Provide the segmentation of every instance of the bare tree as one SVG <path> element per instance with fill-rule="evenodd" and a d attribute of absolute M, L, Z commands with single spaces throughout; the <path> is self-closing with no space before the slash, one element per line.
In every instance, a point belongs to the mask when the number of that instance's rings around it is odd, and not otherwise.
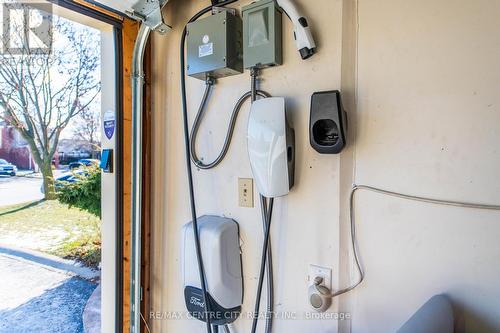
<path fill-rule="evenodd" d="M 22 21 L 8 40 L 3 40 L 3 52 L 0 56 L 0 118 L 17 129 L 30 146 L 33 156 L 43 175 L 45 199 L 55 199 L 55 194 L 52 161 L 58 145 L 61 133 L 68 125 L 71 119 L 83 112 L 96 98 L 100 92 L 100 79 L 99 75 L 100 59 L 100 34 L 96 30 L 82 26 L 59 17 L 53 16 L 52 21 L 52 45 L 50 53 L 33 49 L 31 31 L 25 27 L 26 23 Z M 14 38 L 18 48 L 15 52 L 9 51 Z"/>
<path fill-rule="evenodd" d="M 76 119 L 75 124 L 73 130 L 74 137 L 80 140 L 88 142 L 94 151 L 101 149 L 100 140 L 100 111 L 89 107 L 81 111 Z"/>

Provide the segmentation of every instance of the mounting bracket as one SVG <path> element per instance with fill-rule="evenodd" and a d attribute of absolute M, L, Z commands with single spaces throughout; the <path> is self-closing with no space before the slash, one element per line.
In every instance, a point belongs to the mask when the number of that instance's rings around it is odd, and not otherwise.
<path fill-rule="evenodd" d="M 126 11 L 126 14 L 132 18 L 141 21 L 153 31 L 157 31 L 161 34 L 165 34 L 169 32 L 172 28 L 164 22 L 161 11 L 162 7 L 169 1 L 167 0 L 140 0 L 131 9 Z"/>

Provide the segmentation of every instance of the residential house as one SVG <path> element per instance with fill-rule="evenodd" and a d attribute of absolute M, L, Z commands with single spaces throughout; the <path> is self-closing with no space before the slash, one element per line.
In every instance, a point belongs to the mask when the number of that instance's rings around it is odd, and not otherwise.
<path fill-rule="evenodd" d="M 36 170 L 37 167 L 28 144 L 22 137 L 20 133 L 13 127 L 8 125 L 4 122 L 0 122 L 0 158 L 4 159 L 15 165 L 20 169 L 31 170 Z"/>
<path fill-rule="evenodd" d="M 56 154 L 54 158 L 59 164 L 65 165 L 80 159 L 89 158 L 98 158 L 99 153 L 89 142 L 84 140 L 70 139 L 62 139 L 59 141 L 58 148 Z"/>

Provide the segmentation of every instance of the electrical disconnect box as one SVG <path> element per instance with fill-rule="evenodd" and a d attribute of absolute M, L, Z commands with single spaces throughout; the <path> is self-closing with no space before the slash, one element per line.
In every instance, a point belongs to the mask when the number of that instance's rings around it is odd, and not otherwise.
<path fill-rule="evenodd" d="M 208 77 L 219 78 L 243 73 L 242 19 L 225 10 L 217 14 L 196 21 L 187 25 L 187 74 L 192 77 L 204 80 Z"/>
<path fill-rule="evenodd" d="M 282 65 L 282 13 L 275 0 L 262 0 L 251 4 L 242 8 L 243 24 L 244 67 L 249 68 L 256 67 L 261 68 L 279 65 Z"/>

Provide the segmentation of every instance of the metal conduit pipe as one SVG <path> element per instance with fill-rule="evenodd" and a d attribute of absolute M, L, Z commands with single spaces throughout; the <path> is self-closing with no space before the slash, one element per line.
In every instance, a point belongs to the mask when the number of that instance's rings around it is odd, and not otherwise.
<path fill-rule="evenodd" d="M 131 162 L 132 172 L 131 205 L 131 273 L 130 281 L 131 285 L 130 304 L 130 333 L 140 333 L 142 288 L 141 287 L 141 270 L 142 208 L 142 182 L 143 126 L 143 113 L 144 95 L 143 88 L 145 80 L 144 65 L 143 67 L 145 49 L 151 30 L 147 25 L 142 24 L 138 33 L 133 53 L 132 72 L 132 149 Z"/>

